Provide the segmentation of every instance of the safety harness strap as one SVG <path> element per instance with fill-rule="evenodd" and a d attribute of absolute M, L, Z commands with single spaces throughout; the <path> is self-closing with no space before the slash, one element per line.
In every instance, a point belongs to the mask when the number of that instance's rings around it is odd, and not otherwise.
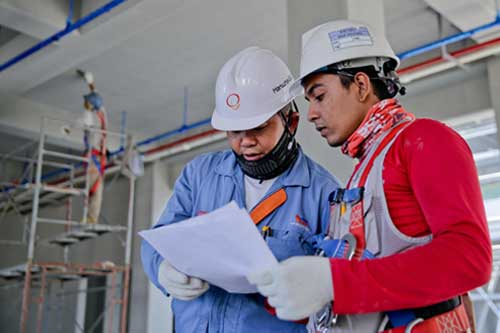
<path fill-rule="evenodd" d="M 286 191 L 282 188 L 269 196 L 262 201 L 256 206 L 254 208 L 250 213 L 250 217 L 251 217 L 255 225 L 257 225 L 265 218 L 284 203 L 287 199 Z"/>
<path fill-rule="evenodd" d="M 386 146 L 388 145 L 397 134 L 410 123 L 406 121 L 395 126 L 383 139 L 380 144 L 372 155 L 365 169 L 362 174 L 359 182 L 358 187 L 361 187 L 365 185 L 370 171 L 373 166 L 375 160 Z"/>
<path fill-rule="evenodd" d="M 416 319 L 407 325 L 389 329 L 379 333 L 467 333 L 471 332 L 471 328 L 465 308 L 461 303 L 458 307 L 448 312 L 424 320 L 419 318 Z"/>
<path fill-rule="evenodd" d="M 106 166 L 106 132 L 107 128 L 104 113 L 103 111 L 99 110 L 97 113 L 100 123 L 100 127 L 104 132 L 102 132 L 101 140 L 99 148 L 100 148 L 100 164 L 101 174 L 104 174 L 104 170 Z"/>
<path fill-rule="evenodd" d="M 360 259 L 364 251 L 366 244 L 364 221 L 364 217 L 363 200 L 360 200 L 352 206 L 349 231 L 353 234 L 356 239 L 356 248 L 354 256 L 354 259 Z M 383 139 L 375 151 L 371 156 L 362 173 L 359 181 L 357 185 L 358 188 L 364 188 L 370 172 L 373 166 L 375 160 L 386 146 L 387 146 L 398 133 L 408 125 L 408 121 L 404 121 L 393 128 Z M 352 177 L 350 178 L 349 185 L 352 179 Z"/>

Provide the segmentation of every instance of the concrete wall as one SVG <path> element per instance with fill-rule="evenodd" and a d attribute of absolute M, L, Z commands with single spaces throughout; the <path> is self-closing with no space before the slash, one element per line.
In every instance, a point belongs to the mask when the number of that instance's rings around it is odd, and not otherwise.
<path fill-rule="evenodd" d="M 319 24 L 336 19 L 341 19 L 347 17 L 348 7 L 346 1 L 331 1 L 325 0 L 315 1 L 313 6 L 308 2 L 297 0 L 289 0 L 287 9 L 288 13 L 288 62 L 291 70 L 296 78 L 299 74 L 299 65 L 301 49 L 301 37 L 304 32 Z M 300 110 L 301 120 L 297 135 L 298 140 L 306 153 L 320 164 L 338 177 L 342 182 L 346 183 L 353 165 L 351 160 L 341 155 L 338 149 L 331 149 L 322 137 L 318 134 L 313 125 L 307 122 L 307 104 L 303 97 L 298 97 L 297 103 Z"/>
<path fill-rule="evenodd" d="M 162 292 L 157 289 L 152 283 L 148 282 L 148 306 L 149 310 L 147 314 L 147 329 L 142 332 L 173 332 L 173 318 L 170 306 L 171 299 L 164 296 Z M 171 181 L 169 175 L 169 170 L 173 169 L 163 162 L 157 161 L 151 166 L 152 186 L 152 197 L 150 211 L 151 217 L 151 225 L 155 225 L 172 193 L 171 186 Z"/>
<path fill-rule="evenodd" d="M 427 117 L 442 120 L 460 116 L 478 111 L 482 111 L 491 107 L 491 103 L 487 69 L 484 64 L 472 64 L 467 71 L 460 69 L 455 69 L 411 83 L 407 86 L 408 94 L 400 99 L 407 110 L 414 113 L 418 117 Z"/>
<path fill-rule="evenodd" d="M 136 195 L 134 217 L 133 243 L 132 258 L 132 272 L 131 289 L 130 293 L 131 299 L 129 316 L 129 332 L 146 332 L 147 324 L 147 317 L 150 309 L 148 306 L 148 279 L 143 271 L 140 256 L 140 246 L 141 240 L 137 233 L 138 231 L 146 229 L 150 227 L 152 217 L 151 213 L 153 188 L 154 184 L 153 171 L 151 164 L 145 168 L 144 176 L 138 179 L 136 185 Z"/>
<path fill-rule="evenodd" d="M 82 131 L 72 127 L 70 134 L 65 134 L 62 130 L 62 125 L 76 125 L 77 119 L 83 115 L 84 110 L 83 105 L 80 112 L 71 112 L 21 97 L 15 96 L 11 96 L 8 98 L 0 99 L 0 132 L 4 131 L 14 135 L 22 136 L 29 139 L 38 140 L 41 126 L 42 118 L 51 118 L 45 122 L 45 133 L 50 133 L 49 142 L 55 143 L 61 146 L 68 146 L 83 148 L 82 139 L 83 135 Z M 120 132 L 120 112 L 114 112 L 108 111 L 108 130 L 114 132 Z M 110 152 L 120 147 L 119 137 L 110 135 L 107 138 L 107 146 Z"/>

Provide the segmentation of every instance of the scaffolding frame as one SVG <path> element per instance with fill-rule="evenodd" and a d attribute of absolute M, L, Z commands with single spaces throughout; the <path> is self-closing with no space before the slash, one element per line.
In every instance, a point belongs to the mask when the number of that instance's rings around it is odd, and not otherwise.
<path fill-rule="evenodd" d="M 129 275 L 126 273 L 130 270 L 125 266 L 114 266 L 107 267 L 103 264 L 85 265 L 57 263 L 48 263 L 39 263 L 30 267 L 30 269 L 40 272 L 38 279 L 40 281 L 39 292 L 39 296 L 32 298 L 32 303 L 36 303 L 38 307 L 37 311 L 36 328 L 37 333 L 42 332 L 43 311 L 45 304 L 45 296 L 47 287 L 50 282 L 50 278 L 60 279 L 64 280 L 66 276 L 70 279 L 75 276 L 81 277 L 98 276 L 111 276 L 111 301 L 104 311 L 108 313 L 107 320 L 110 324 L 107 331 L 112 332 L 115 309 L 115 305 L 121 305 L 120 324 L 121 327 L 126 327 L 126 307 L 128 304 L 128 292 L 124 292 L 122 298 L 116 298 L 117 283 L 117 275 L 121 273 L 125 277 L 123 287 L 124 291 L 129 289 Z M 30 293 L 32 280 L 31 277 L 26 277 L 25 281 L 29 279 L 27 293 Z"/>
<path fill-rule="evenodd" d="M 131 267 L 131 250 L 136 177 L 132 174 L 126 175 L 129 180 L 129 196 L 127 214 L 127 226 L 99 224 L 87 224 L 87 217 L 90 187 L 88 169 L 84 166 L 91 164 L 91 153 L 89 149 L 84 156 L 46 149 L 47 127 L 48 122 L 55 122 L 84 131 L 88 131 L 91 135 L 100 134 L 117 137 L 121 139 L 129 138 L 128 142 L 133 143 L 133 138 L 128 134 L 115 132 L 84 126 L 75 122 L 54 118 L 42 117 L 36 158 L 18 157 L 14 153 L 25 148 L 20 147 L 9 154 L 0 156 L 1 159 L 29 163 L 29 168 L 25 170 L 21 182 L 2 182 L 3 193 L 7 195 L 7 199 L 0 203 L 0 208 L 3 212 L 0 221 L 11 208 L 22 217 L 24 212 L 31 209 L 31 218 L 29 228 L 29 239 L 25 242 L 25 231 L 21 241 L 0 240 L 0 243 L 28 245 L 26 265 L 23 272 L 18 272 L 17 278 L 24 279 L 22 298 L 22 306 L 19 326 L 22 333 L 26 332 L 30 306 L 34 302 L 38 304 L 38 308 L 36 328 L 37 332 L 41 332 L 46 289 L 50 279 L 58 278 L 62 281 L 69 276 L 76 276 L 80 279 L 95 275 L 111 277 L 112 305 L 108 314 L 110 325 L 109 332 L 113 331 L 114 307 L 118 304 L 121 308 L 118 326 L 119 332 L 126 333 L 127 325 Z M 124 259 L 124 266 L 103 267 L 98 264 L 88 265 L 69 263 L 68 258 L 69 246 L 83 240 L 96 237 L 108 232 L 126 232 Z M 63 247 L 64 255 L 64 262 L 35 262 L 37 239 L 37 229 L 39 222 L 64 226 L 67 239 L 75 240 L 65 244 L 63 240 L 57 244 Z M 39 216 L 40 205 L 48 201 L 41 197 L 42 192 L 51 192 L 45 196 L 57 201 L 68 197 L 68 208 L 65 220 L 46 218 Z M 50 184 L 44 182 L 42 172 L 44 166 L 59 168 L 69 175 Z M 83 209 L 81 222 L 72 220 L 72 196 L 83 196 Z M 47 160 L 47 157 L 76 162 L 85 169 L 79 176 L 75 173 L 79 167 L 75 167 L 74 163 L 64 163 Z M 31 297 L 32 285 L 36 279 L 41 283 L 38 297 Z M 122 283 L 120 292 L 121 298 L 115 298 L 117 287 L 117 274 L 121 274 Z M 18 208 L 18 199 L 26 200 L 31 195 L 32 200 L 27 205 L 23 204 Z M 106 170 L 106 174 L 118 172 L 121 166 L 113 166 Z M 83 182 L 83 189 L 74 186 Z M 11 196 L 10 191 L 16 192 Z M 28 182 L 24 181 L 27 177 Z"/>

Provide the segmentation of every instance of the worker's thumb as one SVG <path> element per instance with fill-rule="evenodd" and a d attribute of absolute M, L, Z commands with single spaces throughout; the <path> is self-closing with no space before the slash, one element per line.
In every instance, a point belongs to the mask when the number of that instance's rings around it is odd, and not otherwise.
<path fill-rule="evenodd" d="M 188 284 L 189 278 L 185 273 L 180 272 L 171 265 L 168 261 L 164 260 L 159 266 L 158 275 L 158 280 L 162 285 L 167 284 L 173 283 L 182 285 L 184 284 Z"/>

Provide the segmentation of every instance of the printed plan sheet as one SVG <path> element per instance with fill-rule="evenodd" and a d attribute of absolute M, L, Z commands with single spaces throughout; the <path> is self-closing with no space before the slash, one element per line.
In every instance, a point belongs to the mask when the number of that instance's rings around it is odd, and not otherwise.
<path fill-rule="evenodd" d="M 265 269 L 277 263 L 277 261 L 248 214 L 245 209 L 240 209 L 234 201 L 227 205 L 212 212 L 166 226 L 139 232 L 140 236 L 150 243 L 160 254 L 164 258 L 180 271 L 188 275 L 197 277 L 233 293 L 251 293 L 256 292 L 256 288 L 247 281 L 246 275 L 252 272 Z"/>

